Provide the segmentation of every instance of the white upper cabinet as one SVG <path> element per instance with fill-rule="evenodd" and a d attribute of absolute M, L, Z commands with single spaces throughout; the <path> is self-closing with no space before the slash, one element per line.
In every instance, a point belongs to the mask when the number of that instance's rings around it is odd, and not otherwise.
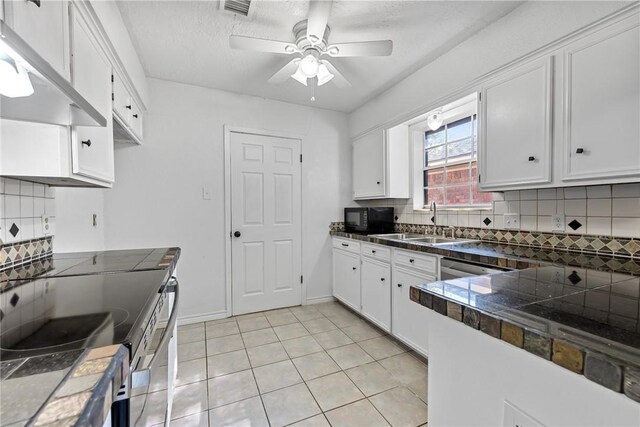
<path fill-rule="evenodd" d="M 25 0 L 16 0 L 14 1 L 4 1 L 5 15 L 4 19 L 7 24 L 63 77 L 69 80 L 69 51 L 68 47 L 69 33 L 68 1 L 47 0 L 38 2 Z"/>
<path fill-rule="evenodd" d="M 123 79 L 117 73 L 113 73 L 112 78 L 112 98 L 114 115 L 119 119 L 124 126 L 131 126 L 132 110 L 132 100 L 130 95 L 125 86 Z"/>
<path fill-rule="evenodd" d="M 72 83 L 75 89 L 105 117 L 111 116 L 111 65 L 91 28 L 75 6 L 70 7 L 71 13 L 71 60 Z"/>
<path fill-rule="evenodd" d="M 640 176 L 640 32 L 637 13 L 635 15 L 605 28 L 570 45 L 564 50 L 565 69 L 564 74 L 564 181 L 625 178 Z"/>
<path fill-rule="evenodd" d="M 353 195 L 354 199 L 378 198 L 385 196 L 385 144 L 383 131 L 379 130 L 369 134 L 353 142 Z"/>
<path fill-rule="evenodd" d="M 369 133 L 353 141 L 353 196 L 354 200 L 363 199 L 390 198 L 408 198 L 410 193 L 409 178 L 409 137 L 407 126 L 399 127 L 384 130 L 380 129 Z"/>
<path fill-rule="evenodd" d="M 551 178 L 552 110 L 553 100 L 552 83 L 553 59 L 549 57 L 504 73 L 485 85 L 482 91 L 480 110 L 480 142 L 479 155 L 480 189 L 490 189 L 513 186 L 550 183 Z"/>
<path fill-rule="evenodd" d="M 114 123 L 113 124 L 115 129 L 114 138 L 116 141 L 130 143 L 141 144 L 143 137 L 143 112 L 134 99 L 127 88 L 124 81 L 114 69 L 112 76 L 112 103 Z"/>

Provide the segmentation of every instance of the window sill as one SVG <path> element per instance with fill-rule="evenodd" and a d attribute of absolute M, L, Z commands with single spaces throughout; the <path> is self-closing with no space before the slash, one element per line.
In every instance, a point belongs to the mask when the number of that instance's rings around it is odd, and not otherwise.
<path fill-rule="evenodd" d="M 492 205 L 470 205 L 468 206 L 454 206 L 456 207 L 448 206 L 437 206 L 437 211 L 483 211 L 492 210 Z M 414 212 L 424 213 L 431 212 L 430 208 L 425 207 L 421 209 L 419 208 L 413 208 Z"/>

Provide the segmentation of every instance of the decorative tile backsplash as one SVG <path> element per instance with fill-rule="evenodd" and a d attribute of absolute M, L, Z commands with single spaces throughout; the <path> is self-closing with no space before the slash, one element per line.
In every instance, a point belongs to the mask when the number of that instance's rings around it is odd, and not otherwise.
<path fill-rule="evenodd" d="M 640 238 L 640 183 L 514 191 L 493 194 L 492 208 L 485 210 L 437 210 L 436 225 L 493 229 L 504 229 L 504 213 L 519 213 L 520 230 L 547 233 L 552 233 L 552 215 L 564 214 L 565 233 L 585 235 L 633 238 Z M 431 218 L 433 214 L 428 210 L 414 210 L 412 199 L 384 199 L 358 202 L 364 206 L 394 206 L 399 223 L 420 224 L 432 225 Z"/>
<path fill-rule="evenodd" d="M 54 188 L 41 184 L 7 178 L 0 178 L 0 245 L 43 238 L 52 235 L 55 228 L 55 193 Z M 42 225 L 42 216 L 45 214 L 49 216 L 49 229 L 46 233 Z"/>

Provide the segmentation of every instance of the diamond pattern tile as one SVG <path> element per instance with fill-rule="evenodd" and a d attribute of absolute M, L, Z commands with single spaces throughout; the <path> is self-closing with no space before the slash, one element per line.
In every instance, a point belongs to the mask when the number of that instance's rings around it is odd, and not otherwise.
<path fill-rule="evenodd" d="M 12 223 L 12 226 L 8 230 L 14 238 L 15 237 L 18 235 L 20 229 L 19 228 L 15 223 Z"/>

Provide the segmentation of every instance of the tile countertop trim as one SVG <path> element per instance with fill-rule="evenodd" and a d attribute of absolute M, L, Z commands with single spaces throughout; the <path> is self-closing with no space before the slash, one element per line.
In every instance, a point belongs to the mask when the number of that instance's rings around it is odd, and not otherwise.
<path fill-rule="evenodd" d="M 569 340 L 565 337 L 560 338 L 528 329 L 498 316 L 469 307 L 418 287 L 410 287 L 410 300 L 426 307 L 441 315 L 470 327 L 518 348 L 522 349 L 533 355 L 540 357 L 577 374 L 583 375 L 588 379 L 617 393 L 623 393 L 632 400 L 640 402 L 640 366 L 621 361 Z"/>
<path fill-rule="evenodd" d="M 99 427 L 103 425 L 109 413 L 112 404 L 123 381 L 129 374 L 129 350 L 120 344 L 85 351 L 50 397 L 42 406 L 27 425 L 32 426 L 57 426 L 62 425 Z"/>

